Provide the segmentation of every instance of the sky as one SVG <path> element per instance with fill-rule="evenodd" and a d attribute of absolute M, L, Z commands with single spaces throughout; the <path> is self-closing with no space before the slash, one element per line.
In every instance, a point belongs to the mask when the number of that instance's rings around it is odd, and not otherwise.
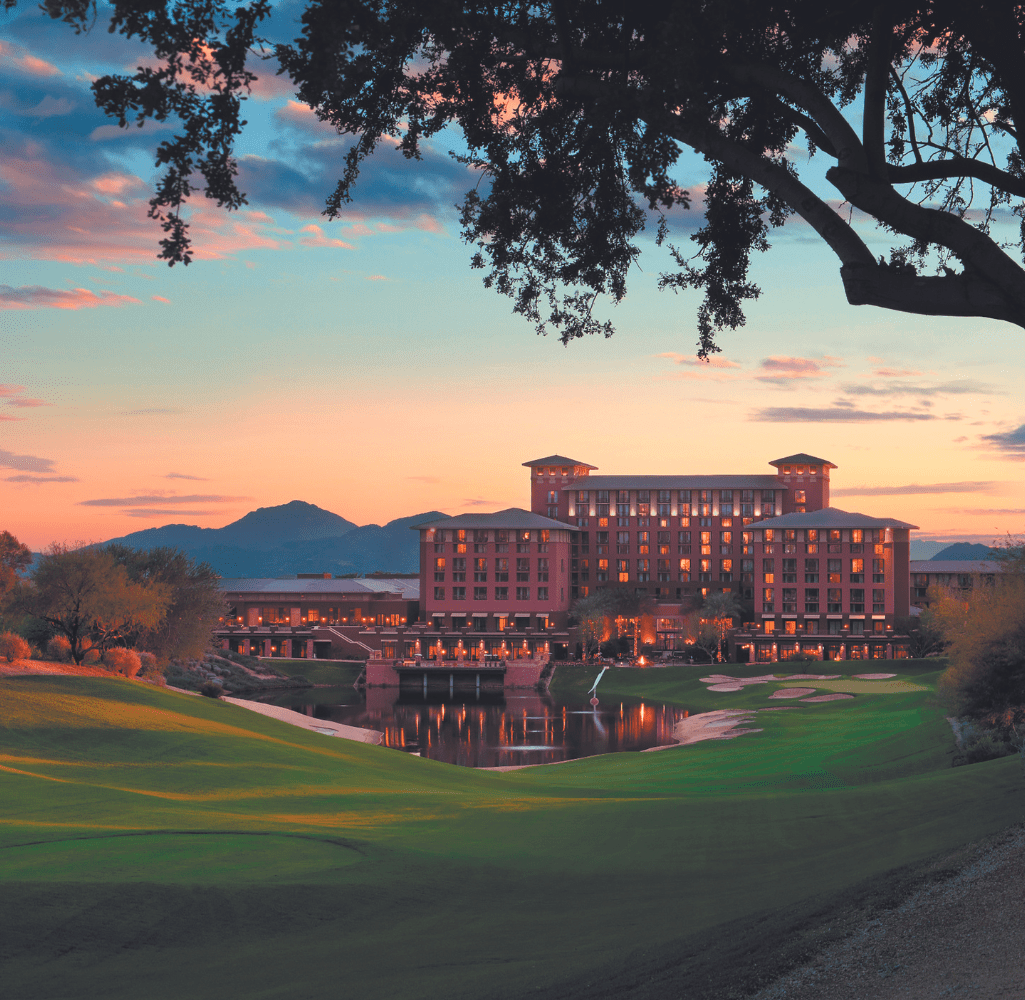
<path fill-rule="evenodd" d="M 38 550 L 55 541 L 97 541 L 172 522 L 220 528 L 256 508 L 303 499 L 364 525 L 436 509 L 451 514 L 529 505 L 527 461 L 557 452 L 612 474 L 769 473 L 769 461 L 800 451 L 831 461 L 834 506 L 914 522 L 918 539 L 989 541 L 1025 531 L 1025 340 L 1020 329 L 998 321 L 918 317 L 846 304 L 835 260 L 808 227 L 789 222 L 752 268 L 763 295 L 747 307 L 747 325 L 720 337 L 722 352 L 708 365 L 695 359 L 697 293 L 658 292 L 658 276 L 671 262 L 648 233 L 625 300 L 610 312 L 616 336 L 562 345 L 511 314 L 511 302 L 484 288 L 460 234 L 455 205 L 476 181 L 449 153 L 461 151 L 460 136 L 446 133 L 431 143 L 422 162 L 409 163 L 387 144 L 367 164 L 344 219 L 329 223 L 321 214 L 348 144 L 294 99 L 287 81 L 264 72 L 244 110 L 249 125 L 237 149 L 248 206 L 231 215 L 198 196 L 189 215 L 197 255 L 191 266 L 170 268 L 156 258 L 161 231 L 145 214 L 156 177 L 152 151 L 171 125 L 121 129 L 95 107 L 88 87 L 97 74 L 131 71 L 150 56 L 139 46 L 98 28 L 79 38 L 24 3 L 0 20 L 0 527 Z M 675 178 L 697 194 L 695 210 L 673 213 L 670 226 L 682 246 L 700 224 L 705 163 L 685 153 Z M 826 165 L 793 152 L 816 186 Z M 888 246 L 866 219 L 856 223 L 879 254 Z"/>

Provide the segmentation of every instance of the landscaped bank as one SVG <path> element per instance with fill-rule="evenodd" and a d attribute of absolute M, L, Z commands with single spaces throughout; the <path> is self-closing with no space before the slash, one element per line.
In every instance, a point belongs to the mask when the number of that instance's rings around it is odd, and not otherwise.
<path fill-rule="evenodd" d="M 299 729 L 233 705 L 116 679 L 40 676 L 0 680 L 0 934 L 5 992 L 16 997 L 389 997 L 722 997 L 773 973 L 833 907 L 886 887 L 882 875 L 1001 829 L 1025 816 L 1022 768 L 1014 757 L 951 769 L 952 734 L 932 696 L 937 664 L 885 665 L 921 689 L 810 704 L 769 699 L 772 683 L 721 694 L 707 690 L 707 666 L 609 673 L 598 687 L 602 698 L 647 696 L 698 711 L 754 710 L 760 732 L 653 753 L 619 754 L 506 773 L 478 772 Z M 554 682 L 566 691 L 593 683 L 593 670 L 560 670 Z"/>

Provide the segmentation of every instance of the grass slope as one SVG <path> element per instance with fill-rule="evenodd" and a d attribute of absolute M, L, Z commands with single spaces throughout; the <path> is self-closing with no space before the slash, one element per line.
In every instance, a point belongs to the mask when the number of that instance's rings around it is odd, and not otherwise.
<path fill-rule="evenodd" d="M 121 680 L 37 676 L 0 681 L 0 948 L 6 995 L 20 999 L 70 997 L 389 997 L 719 997 L 770 972 L 776 952 L 802 948 L 807 928 L 839 901 L 886 888 L 885 875 L 1023 819 L 1021 766 L 1010 758 L 951 770 L 949 729 L 931 698 L 937 664 L 900 664 L 901 678 L 924 688 L 756 715 L 757 735 L 652 753 L 612 755 L 502 774 L 472 771 L 300 730 L 233 706 Z M 700 668 L 610 672 L 598 688 L 603 699 L 645 697 L 701 709 L 765 706 L 773 684 L 726 695 L 705 691 Z M 587 690 L 594 671 L 559 668 L 555 694 Z"/>

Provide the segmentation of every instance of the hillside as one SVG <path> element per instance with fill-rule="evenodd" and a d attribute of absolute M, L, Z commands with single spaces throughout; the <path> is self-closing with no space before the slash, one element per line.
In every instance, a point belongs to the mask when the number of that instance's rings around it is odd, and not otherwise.
<path fill-rule="evenodd" d="M 261 508 L 222 528 L 211 529 L 187 525 L 167 525 L 135 532 L 108 541 L 146 550 L 160 546 L 175 546 L 200 561 L 209 563 L 222 577 L 286 577 L 300 573 L 366 573 L 375 571 L 416 572 L 419 568 L 418 536 L 409 528 L 425 521 L 448 517 L 437 510 L 396 519 L 383 525 L 373 524 L 358 526 L 343 517 L 301 500 L 273 507 Z"/>
<path fill-rule="evenodd" d="M 930 557 L 932 561 L 974 561 L 992 559 L 996 551 L 991 547 L 977 543 L 958 542 L 950 545 Z"/>

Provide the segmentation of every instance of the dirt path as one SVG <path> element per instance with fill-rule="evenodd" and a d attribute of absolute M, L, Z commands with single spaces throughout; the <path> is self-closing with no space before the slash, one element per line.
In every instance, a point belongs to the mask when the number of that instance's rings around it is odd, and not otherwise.
<path fill-rule="evenodd" d="M 976 997 L 980 1000 L 1023 1000 L 1025 996 L 1025 828 L 1017 827 L 983 844 L 967 848 L 958 860 L 956 874 L 918 890 L 896 907 L 855 923 L 843 941 L 828 948 L 753 996 L 749 1000 L 935 1000 L 942 997 Z"/>

